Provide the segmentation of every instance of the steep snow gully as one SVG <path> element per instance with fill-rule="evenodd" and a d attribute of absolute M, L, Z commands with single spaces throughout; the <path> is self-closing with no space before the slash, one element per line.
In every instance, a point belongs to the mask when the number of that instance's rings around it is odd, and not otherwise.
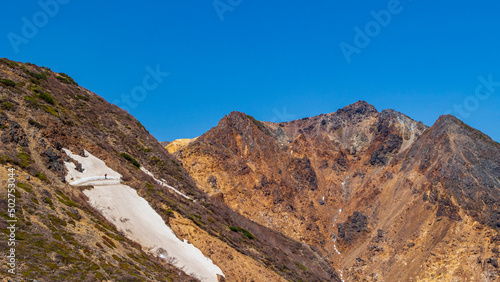
<path fill-rule="evenodd" d="M 75 164 L 71 162 L 64 162 L 68 172 L 65 180 L 72 185 L 89 185 L 95 188 L 84 191 L 91 205 L 111 222 L 130 239 L 140 243 L 144 249 L 158 256 L 167 260 L 190 275 L 202 281 L 218 281 L 217 275 L 224 276 L 223 271 L 193 245 L 178 239 L 170 228 L 144 198 L 140 197 L 135 190 L 128 186 L 121 184 L 121 175 L 110 168 L 100 159 L 85 151 L 84 157 L 77 155 L 66 149 L 63 149 L 67 155 L 82 165 L 83 171 L 78 171 Z M 179 193 L 175 188 L 169 188 Z"/>

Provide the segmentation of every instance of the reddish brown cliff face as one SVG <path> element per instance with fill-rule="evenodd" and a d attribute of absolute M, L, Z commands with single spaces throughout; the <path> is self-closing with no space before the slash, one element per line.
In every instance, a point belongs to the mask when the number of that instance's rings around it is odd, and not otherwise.
<path fill-rule="evenodd" d="M 315 246 L 332 260 L 335 267 L 343 271 L 343 278 L 391 281 L 437 279 L 492 279 L 497 274 L 498 241 L 500 190 L 500 145 L 488 137 L 451 116 L 443 116 L 431 128 L 391 109 L 380 112 L 367 103 L 361 101 L 329 114 L 283 123 L 260 122 L 242 113 L 234 112 L 222 119 L 219 124 L 193 142 L 177 151 L 175 155 L 202 189 L 210 195 L 221 199 L 233 209 L 256 222 L 279 231 L 288 236 Z"/>

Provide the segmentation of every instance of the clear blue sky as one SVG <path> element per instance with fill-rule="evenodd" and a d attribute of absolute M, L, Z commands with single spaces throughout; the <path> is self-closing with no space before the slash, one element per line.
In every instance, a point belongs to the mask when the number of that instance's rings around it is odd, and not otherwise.
<path fill-rule="evenodd" d="M 78 83 L 108 100 L 129 109 L 159 141 L 197 136 L 215 126 L 220 118 L 234 110 L 245 112 L 260 120 L 281 121 L 332 112 L 358 100 L 365 100 L 381 110 L 391 107 L 431 126 L 440 115 L 450 112 L 500 142 L 499 120 L 500 116 L 500 1 L 463 2 L 419 0 L 377 1 L 291 1 L 227 0 L 209 1 L 120 1 L 41 0 L 50 4 L 45 10 L 35 1 L 3 1 L 0 13 L 1 24 L 0 57 L 49 67 L 53 70 L 70 74 Z M 147 66 L 154 70 L 158 66 L 163 75 L 158 77 L 160 84 L 148 75 Z M 357 52 L 349 56 L 349 64 L 341 48 L 342 43 Z M 355 26 L 364 31 L 367 26 L 370 35 L 360 35 L 355 42 Z M 382 11 L 380 23 L 374 23 L 373 12 Z M 490 75 L 493 82 L 486 86 L 477 78 L 481 76 L 487 81 Z M 453 105 L 460 105 L 462 110 L 454 110 Z M 363 36 L 368 36 L 369 42 L 363 42 Z"/>

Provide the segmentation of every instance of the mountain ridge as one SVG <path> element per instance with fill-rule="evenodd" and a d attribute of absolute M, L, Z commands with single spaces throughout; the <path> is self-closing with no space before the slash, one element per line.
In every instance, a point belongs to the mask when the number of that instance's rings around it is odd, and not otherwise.
<path fill-rule="evenodd" d="M 173 154 L 181 160 L 191 176 L 208 194 L 219 198 L 243 215 L 300 241 L 314 245 L 343 271 L 343 278 L 393 281 L 411 279 L 491 277 L 499 274 L 494 263 L 482 264 L 478 270 L 473 259 L 493 262 L 497 259 L 495 237 L 498 232 L 498 208 L 500 184 L 500 160 L 498 143 L 452 116 L 441 116 L 431 128 L 389 108 L 378 113 L 377 109 L 363 100 L 331 113 L 280 123 L 258 121 L 242 112 L 233 112 L 221 119 L 219 124 Z M 471 269 L 462 272 L 455 264 L 443 265 L 444 258 L 435 259 L 429 254 L 457 248 L 450 244 L 467 236 L 471 241 L 460 252 L 471 254 L 454 257 L 458 261 L 471 264 Z M 419 261 L 408 269 L 391 260 L 381 259 L 389 256 Z M 477 237 L 490 242 L 488 249 L 478 252 L 476 248 L 481 244 Z M 406 221 L 417 223 L 415 228 L 407 226 Z M 413 248 L 417 242 L 427 249 Z M 490 230 L 484 234 L 477 230 Z M 461 233 L 456 230 L 472 230 Z"/>
<path fill-rule="evenodd" d="M 0 59 L 0 180 L 6 183 L 7 168 L 17 169 L 17 188 L 19 227 L 17 235 L 20 278 L 56 280 L 71 277 L 82 281 L 109 280 L 169 280 L 190 281 L 194 278 L 131 239 L 93 206 L 86 195 L 92 186 L 71 186 L 66 180 L 68 163 L 80 172 L 83 165 L 72 159 L 63 148 L 85 158 L 85 149 L 121 176 L 122 183 L 134 190 L 143 198 L 180 239 L 185 239 L 222 270 L 228 281 L 250 279 L 258 281 L 381 281 L 478 280 L 493 281 L 499 277 L 498 263 L 500 238 L 500 145 L 486 135 L 451 116 L 442 116 L 430 127 L 394 110 L 379 111 L 365 101 L 360 101 L 328 114 L 281 123 L 259 121 L 245 113 L 233 112 L 222 118 L 216 126 L 188 144 L 182 144 L 172 155 L 132 116 L 93 93 L 79 86 L 69 77 L 38 66 Z M 0 209 L 7 209 L 6 191 L 1 191 Z M 6 236 L 6 223 L 2 220 L 0 228 Z"/>

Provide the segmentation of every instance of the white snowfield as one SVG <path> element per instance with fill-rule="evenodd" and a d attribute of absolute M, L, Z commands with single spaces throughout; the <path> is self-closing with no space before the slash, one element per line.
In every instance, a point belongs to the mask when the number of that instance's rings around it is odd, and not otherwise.
<path fill-rule="evenodd" d="M 85 151 L 85 157 L 74 154 L 67 149 L 63 149 L 67 155 L 82 164 L 83 172 L 77 171 L 74 163 L 64 162 L 68 172 L 65 180 L 72 185 L 92 185 L 95 189 L 83 191 L 89 199 L 89 203 L 129 238 L 141 244 L 143 248 L 156 255 L 167 260 L 193 277 L 203 281 L 218 282 L 217 274 L 224 276 L 223 271 L 193 245 L 178 239 L 173 232 L 145 199 L 139 196 L 135 190 L 128 186 L 120 184 L 121 175 L 110 168 L 100 159 Z M 104 174 L 108 174 L 105 180 Z"/>
<path fill-rule="evenodd" d="M 120 183 L 120 178 L 113 177 L 107 176 L 109 177 L 101 176 L 97 176 L 93 177 L 89 177 L 80 179 L 69 183 L 70 185 L 77 186 L 81 186 L 81 184 L 83 184 L 91 186 L 103 185 L 118 184 Z M 106 180 L 107 181 L 104 181 L 102 180 Z M 100 180 L 101 180 L 101 181 L 97 181 Z"/>

